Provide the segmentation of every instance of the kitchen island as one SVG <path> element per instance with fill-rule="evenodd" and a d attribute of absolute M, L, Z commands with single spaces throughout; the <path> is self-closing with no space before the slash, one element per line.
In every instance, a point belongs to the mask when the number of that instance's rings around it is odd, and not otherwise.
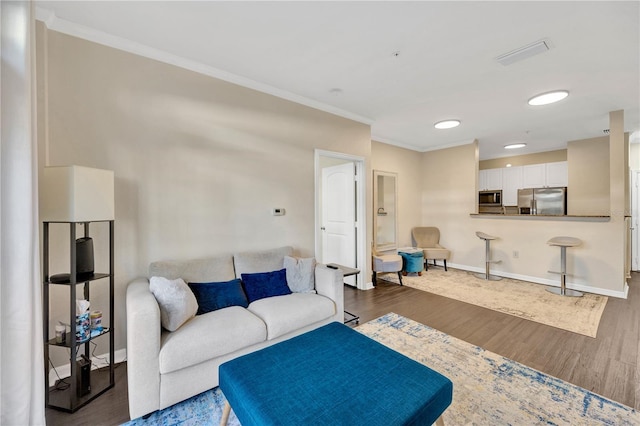
<path fill-rule="evenodd" d="M 567 264 L 567 287 L 578 291 L 599 294 L 613 297 L 626 298 L 628 291 L 625 273 L 625 249 L 628 239 L 620 239 L 620 230 L 629 230 L 629 220 L 615 215 L 527 215 L 513 214 L 467 213 L 465 222 L 461 217 L 456 227 L 442 233 L 453 241 L 446 241 L 453 249 L 450 267 L 476 272 L 483 272 L 484 246 L 477 241 L 476 232 L 481 232 L 498 237 L 491 245 L 493 259 L 501 261 L 492 267 L 491 274 L 557 287 L 557 276 L 549 272 L 559 270 L 560 262 L 556 252 L 546 244 L 551 238 L 562 236 L 579 238 L 584 244 L 573 250 Z M 464 230 L 454 240 L 449 233 Z"/>

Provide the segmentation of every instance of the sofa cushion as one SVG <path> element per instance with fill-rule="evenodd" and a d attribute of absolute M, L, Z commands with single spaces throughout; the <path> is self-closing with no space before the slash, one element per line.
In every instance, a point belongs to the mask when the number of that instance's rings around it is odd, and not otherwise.
<path fill-rule="evenodd" d="M 236 278 L 234 271 L 233 259 L 230 255 L 202 259 L 179 261 L 160 261 L 151 263 L 149 267 L 149 276 L 160 276 L 172 279 L 181 278 L 188 282 L 217 282 L 228 281 Z"/>
<path fill-rule="evenodd" d="M 286 269 L 281 269 L 276 271 L 248 274 L 242 273 L 242 283 L 249 302 L 250 303 L 259 299 L 283 295 L 292 293 L 287 284 L 286 277 Z"/>
<path fill-rule="evenodd" d="M 267 334 L 264 322 L 246 309 L 238 306 L 232 306 L 197 316 L 185 324 L 176 333 L 163 332 L 159 360 L 160 373 L 165 374 L 209 360 L 264 341 Z"/>
<path fill-rule="evenodd" d="M 262 319 L 267 327 L 267 339 L 271 340 L 290 332 L 328 318 L 336 314 L 336 307 L 333 301 L 327 297 L 311 293 L 292 293 L 292 294 L 261 299 L 251 303 L 247 309 Z"/>
<path fill-rule="evenodd" d="M 189 288 L 192 290 L 198 303 L 198 308 L 197 315 L 201 315 L 208 312 L 231 306 L 236 306 L 247 307 L 249 302 L 243 289 L 240 278 L 224 282 L 198 283 L 188 283 Z"/>
<path fill-rule="evenodd" d="M 402 256 L 395 254 L 389 254 L 385 255 L 373 255 L 373 271 L 378 272 L 397 272 L 402 270 L 403 263 Z"/>
<path fill-rule="evenodd" d="M 198 304 L 194 295 L 185 282 L 180 278 L 172 280 L 162 277 L 153 276 L 150 280 L 149 290 L 153 293 L 159 306 L 160 312 L 161 325 L 166 329 L 170 331 L 175 331 L 195 315 L 198 309 Z"/>
<path fill-rule="evenodd" d="M 315 292 L 315 267 L 316 263 L 315 258 L 299 258 L 288 256 L 284 256 L 284 266 L 286 270 L 286 275 L 287 283 L 292 292 L 297 292 L 304 293 Z"/>
<path fill-rule="evenodd" d="M 234 254 L 233 259 L 235 270 L 235 278 L 240 278 L 243 273 L 253 273 L 274 271 L 284 268 L 284 257 L 292 255 L 293 251 L 292 247 L 288 246 L 269 250 L 244 252 Z"/>

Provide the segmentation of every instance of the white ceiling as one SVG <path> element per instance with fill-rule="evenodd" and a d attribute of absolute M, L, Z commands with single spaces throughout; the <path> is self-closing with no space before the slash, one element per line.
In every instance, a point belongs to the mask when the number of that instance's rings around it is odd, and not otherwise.
<path fill-rule="evenodd" d="M 374 140 L 423 151 L 479 141 L 481 159 L 566 148 L 566 141 L 602 136 L 609 125 L 609 111 L 625 110 L 625 131 L 634 132 L 640 130 L 640 2 L 579 1 L 559 2 L 362 2 L 256 2 L 166 1 L 68 2 L 36 1 L 38 19 L 45 20 L 50 28 L 179 65 L 370 124 Z M 543 38 L 553 46 L 549 51 L 505 67 L 494 58 Z M 556 104 L 540 107 L 526 105 L 529 97 L 555 89 L 569 89 L 570 97 Z M 458 118 L 463 122 L 457 129 L 434 130 L 433 123 L 445 118 Z M 528 147 L 517 151 L 504 151 L 504 144 L 525 141 Z"/>

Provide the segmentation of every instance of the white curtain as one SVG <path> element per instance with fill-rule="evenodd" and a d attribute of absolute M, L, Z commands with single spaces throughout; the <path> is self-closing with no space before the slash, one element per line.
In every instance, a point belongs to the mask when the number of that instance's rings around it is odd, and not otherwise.
<path fill-rule="evenodd" d="M 0 52 L 1 56 L 0 77 L 0 333 L 0 424 L 4 426 L 45 424 L 44 392 L 44 373 L 41 288 L 39 252 L 39 230 L 37 192 L 37 150 L 35 134 L 34 91 L 34 24 L 31 1 L 1 1 L 0 2 Z"/>

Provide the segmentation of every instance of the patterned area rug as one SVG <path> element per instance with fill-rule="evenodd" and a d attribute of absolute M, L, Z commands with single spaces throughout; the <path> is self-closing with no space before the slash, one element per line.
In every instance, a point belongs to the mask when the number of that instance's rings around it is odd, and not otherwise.
<path fill-rule="evenodd" d="M 403 277 L 403 284 L 410 287 L 515 316 L 540 323 L 591 337 L 596 337 L 600 320 L 608 299 L 606 296 L 586 293 L 580 298 L 559 296 L 545 290 L 546 286 L 528 282 L 505 278 L 499 281 L 490 281 L 479 279 L 469 272 L 449 268 L 448 273 L 441 269 L 431 268 L 427 271 L 423 271 L 422 276 L 410 275 Z M 389 274 L 378 275 L 380 279 L 395 283 L 399 283 L 397 274 Z"/>
<path fill-rule="evenodd" d="M 640 413 L 628 407 L 605 398 L 584 389 L 545 374 L 396 314 L 391 313 L 360 326 L 356 330 L 415 360 L 424 364 L 450 378 L 454 384 L 453 403 L 444 414 L 445 424 L 449 426 L 468 425 L 640 425 Z M 219 389 L 215 388 L 166 409 L 154 413 L 147 419 L 135 419 L 125 425 L 218 425 L 221 417 L 224 398 Z M 228 423 L 234 426 L 240 425 L 233 412 Z M 375 389 L 371 398 L 375 402 Z"/>
<path fill-rule="evenodd" d="M 216 387 L 165 409 L 154 412 L 149 418 L 145 419 L 141 417 L 123 424 L 123 426 L 194 426 L 219 425 L 222 417 L 222 411 L 226 400 L 219 387 Z M 232 410 L 227 425 L 232 426 L 241 426 L 238 420 Z"/>
<path fill-rule="evenodd" d="M 415 360 L 424 364 L 446 376 L 454 383 L 453 403 L 444 414 L 445 425 L 631 425 L 640 425 L 640 414 L 631 408 L 610 400 L 586 390 L 503 357 L 396 314 L 391 313 L 360 326 L 356 330 Z"/>

